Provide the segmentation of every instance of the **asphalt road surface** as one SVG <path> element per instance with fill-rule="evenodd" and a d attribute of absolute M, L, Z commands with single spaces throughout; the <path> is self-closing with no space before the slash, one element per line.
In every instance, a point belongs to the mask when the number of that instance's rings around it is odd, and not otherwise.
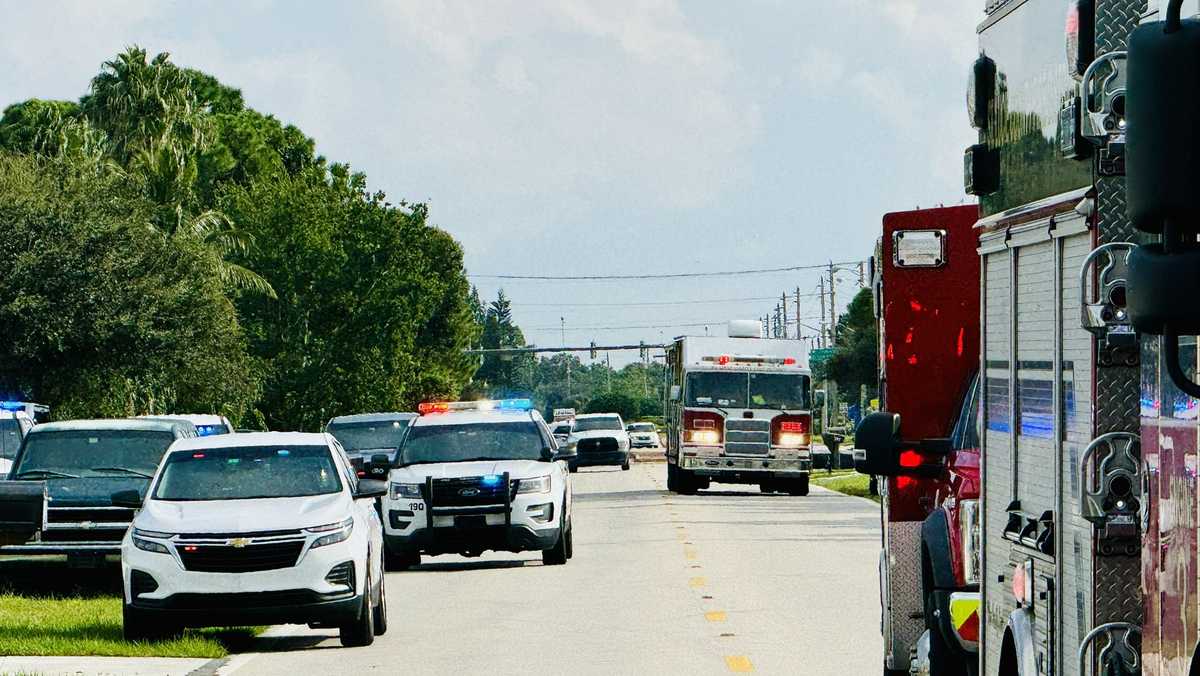
<path fill-rule="evenodd" d="M 387 575 L 390 630 L 369 648 L 341 649 L 334 632 L 295 626 L 275 627 L 256 643 L 255 653 L 236 656 L 219 671 L 223 674 L 369 673 L 454 674 L 701 674 L 754 673 L 846 676 L 879 673 L 882 662 L 877 577 L 879 542 L 878 510 L 871 503 L 816 488 L 805 498 L 759 494 L 756 488 L 717 485 L 697 496 L 678 496 L 665 491 L 665 464 L 642 463 L 625 472 L 600 467 L 575 474 L 575 556 L 566 566 L 543 567 L 539 553 L 489 553 L 474 559 L 451 556 L 429 558 L 415 570 Z"/>

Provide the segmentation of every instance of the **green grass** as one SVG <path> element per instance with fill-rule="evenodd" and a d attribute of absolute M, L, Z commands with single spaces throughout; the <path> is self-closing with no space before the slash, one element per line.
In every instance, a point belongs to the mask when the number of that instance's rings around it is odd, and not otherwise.
<path fill-rule="evenodd" d="M 162 642 L 128 643 L 123 640 L 119 568 L 109 564 L 95 570 L 69 569 L 61 559 L 24 559 L 0 559 L 0 655 L 45 656 L 51 655 L 215 658 L 247 648 L 258 630 L 249 628 L 226 630 L 190 630 L 179 638 Z"/>
<path fill-rule="evenodd" d="M 811 483 L 838 492 L 849 495 L 867 498 L 880 503 L 880 496 L 869 494 L 869 477 L 850 470 L 837 470 L 830 474 L 817 470 L 811 476 Z"/>

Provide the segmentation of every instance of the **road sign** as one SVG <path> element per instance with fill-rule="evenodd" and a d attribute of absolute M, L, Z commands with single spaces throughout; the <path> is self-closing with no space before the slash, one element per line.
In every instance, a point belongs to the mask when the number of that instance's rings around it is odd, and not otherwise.
<path fill-rule="evenodd" d="M 813 348 L 809 354 L 809 360 L 810 368 L 816 368 L 831 358 L 835 352 L 835 348 Z"/>

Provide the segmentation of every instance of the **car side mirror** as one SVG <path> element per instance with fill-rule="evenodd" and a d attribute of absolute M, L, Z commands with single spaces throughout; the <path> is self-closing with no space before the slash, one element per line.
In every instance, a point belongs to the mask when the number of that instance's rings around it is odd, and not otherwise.
<path fill-rule="evenodd" d="M 128 489 L 115 492 L 111 496 L 111 502 L 113 506 L 118 507 L 134 509 L 140 509 L 143 504 L 143 499 L 141 493 L 135 489 Z"/>
<path fill-rule="evenodd" d="M 550 446 L 544 446 L 541 451 L 541 459 L 545 461 L 551 461 L 555 459 L 556 453 L 555 449 Z"/>
<path fill-rule="evenodd" d="M 576 444 L 565 444 L 560 446 L 554 457 L 555 460 L 570 459 L 577 457 L 578 453 Z"/>
<path fill-rule="evenodd" d="M 678 385 L 671 385 L 669 392 L 669 399 L 672 401 L 679 401 L 681 396 L 681 387 Z"/>
<path fill-rule="evenodd" d="M 376 498 L 386 496 L 388 489 L 387 482 L 370 479 L 361 479 L 358 484 L 354 497 L 358 499 Z"/>
<path fill-rule="evenodd" d="M 900 470 L 898 454 L 900 423 L 900 415 L 885 412 L 871 413 L 863 419 L 855 434 L 855 447 L 862 450 L 862 457 L 855 460 L 855 470 L 862 474 L 882 476 L 897 476 Z"/>

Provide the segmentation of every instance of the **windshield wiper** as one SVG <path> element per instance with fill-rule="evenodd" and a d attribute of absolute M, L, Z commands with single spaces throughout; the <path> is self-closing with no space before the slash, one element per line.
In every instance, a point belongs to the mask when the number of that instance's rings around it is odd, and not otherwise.
<path fill-rule="evenodd" d="M 125 474 L 133 475 L 148 479 L 154 478 L 152 475 L 138 470 L 124 467 L 95 467 L 90 469 L 90 471 L 107 472 L 117 472 Z"/>
<path fill-rule="evenodd" d="M 34 475 L 51 478 L 81 478 L 77 475 L 46 469 L 32 469 L 17 473 L 14 478 L 20 478 Z"/>

